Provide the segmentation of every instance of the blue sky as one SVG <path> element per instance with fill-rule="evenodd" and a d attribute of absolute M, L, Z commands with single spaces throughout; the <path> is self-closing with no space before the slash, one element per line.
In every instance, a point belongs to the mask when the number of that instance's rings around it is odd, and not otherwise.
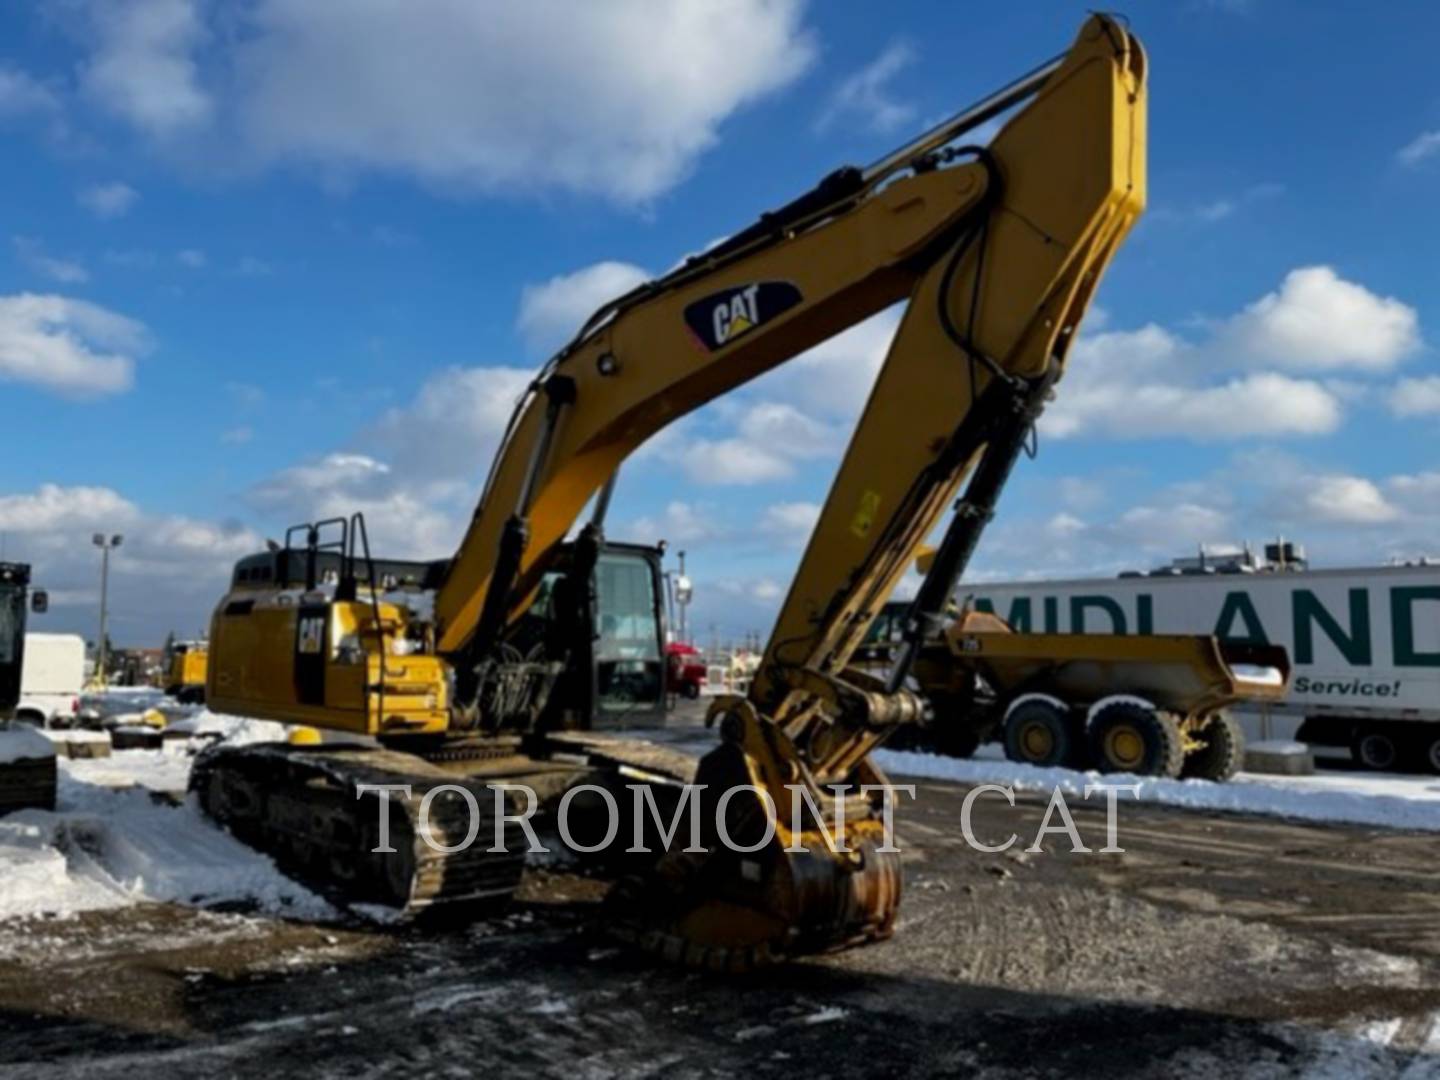
<path fill-rule="evenodd" d="M 525 377 L 594 305 L 794 196 L 841 162 L 862 163 L 1068 45 L 1084 4 L 811 3 L 783 0 L 601 4 L 256 0 L 43 0 L 0 13 L 0 137 L 7 165 L 0 234 L 0 367 L 11 451 L 0 458 L 0 523 L 6 556 L 31 560 L 58 602 L 45 627 L 93 632 L 97 569 L 91 531 L 126 532 L 115 570 L 115 639 L 138 645 L 201 629 L 231 561 L 296 519 L 361 508 L 387 549 L 406 555 L 448 555 L 471 508 L 505 415 Z M 1181 2 L 1127 9 L 1151 56 L 1150 212 L 1115 260 L 1042 436 L 1042 455 L 1019 470 L 974 570 L 985 577 L 1103 572 L 1161 561 L 1201 543 L 1297 535 L 1320 563 L 1353 563 L 1440 550 L 1440 366 L 1436 360 L 1440 88 L 1430 76 L 1440 11 L 1423 2 L 1389 4 L 1382 19 L 1359 3 Z M 894 321 L 883 316 L 681 423 L 626 466 L 610 532 L 687 548 L 697 585 L 697 625 L 766 630 Z"/>

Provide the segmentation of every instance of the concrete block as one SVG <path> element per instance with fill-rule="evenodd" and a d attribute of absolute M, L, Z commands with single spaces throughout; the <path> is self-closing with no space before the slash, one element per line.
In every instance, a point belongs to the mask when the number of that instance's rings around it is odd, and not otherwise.
<path fill-rule="evenodd" d="M 1246 748 L 1244 770 L 1248 772 L 1277 775 L 1300 776 L 1312 775 L 1315 770 L 1314 756 L 1309 747 L 1303 743 L 1283 741 L 1264 741 L 1250 744 Z"/>

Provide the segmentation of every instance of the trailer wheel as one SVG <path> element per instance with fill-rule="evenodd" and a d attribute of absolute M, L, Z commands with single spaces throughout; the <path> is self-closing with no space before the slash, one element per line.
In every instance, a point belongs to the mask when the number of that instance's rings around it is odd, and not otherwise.
<path fill-rule="evenodd" d="M 1352 758 L 1357 765 L 1372 771 L 1388 771 L 1394 769 L 1400 756 L 1400 748 L 1393 733 L 1381 728 L 1362 728 L 1356 731 L 1351 744 Z"/>
<path fill-rule="evenodd" d="M 1057 704 L 1042 697 L 1023 701 L 1011 710 L 1005 721 L 1004 738 L 1006 755 L 1010 760 L 1043 767 L 1070 766 L 1076 757 L 1076 743 L 1067 712 Z"/>
<path fill-rule="evenodd" d="M 1229 714 L 1223 711 L 1213 715 L 1199 733 L 1199 737 L 1205 741 L 1205 745 L 1185 756 L 1180 775 L 1184 778 L 1195 778 L 1221 782 L 1230 780 L 1242 767 L 1244 755 L 1244 735 L 1239 723 Z"/>
<path fill-rule="evenodd" d="M 1420 736 L 1418 741 L 1420 761 L 1430 772 L 1440 774 L 1440 732 L 1433 729 Z"/>
<path fill-rule="evenodd" d="M 1116 701 L 1102 707 L 1093 714 L 1090 724 L 1091 743 L 1098 769 L 1106 773 L 1131 773 L 1144 776 L 1178 777 L 1184 764 L 1183 742 L 1179 727 L 1174 717 L 1133 701 Z"/>

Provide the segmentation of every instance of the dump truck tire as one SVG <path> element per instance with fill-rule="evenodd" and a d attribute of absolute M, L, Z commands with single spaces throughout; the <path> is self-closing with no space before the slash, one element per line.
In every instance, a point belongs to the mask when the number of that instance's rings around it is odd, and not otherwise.
<path fill-rule="evenodd" d="M 1184 778 L 1194 778 L 1222 782 L 1232 779 L 1242 766 L 1244 758 L 1244 735 L 1239 723 L 1228 712 L 1214 714 L 1198 736 L 1205 741 L 1205 745 L 1185 756 L 1180 775 Z"/>
<path fill-rule="evenodd" d="M 1016 705 L 1006 717 L 1004 732 L 1005 752 L 1010 760 L 1043 767 L 1073 767 L 1079 755 L 1079 747 L 1067 711 L 1056 704 L 1043 698 L 1035 698 Z"/>
<path fill-rule="evenodd" d="M 1097 710 L 1090 720 L 1090 740 L 1097 768 L 1103 773 L 1131 773 L 1144 776 L 1179 777 L 1184 761 L 1183 742 L 1178 724 L 1172 716 L 1135 701 L 1115 701 Z"/>

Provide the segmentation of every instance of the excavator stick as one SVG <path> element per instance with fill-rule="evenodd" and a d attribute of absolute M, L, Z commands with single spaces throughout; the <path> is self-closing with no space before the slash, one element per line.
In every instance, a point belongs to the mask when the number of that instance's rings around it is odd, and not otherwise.
<path fill-rule="evenodd" d="M 1032 100 L 1010 119 L 988 149 L 931 147 L 913 166 L 915 178 L 893 180 L 880 194 L 903 204 L 906 183 L 924 185 L 937 171 L 966 177 L 967 202 L 956 206 L 952 225 L 912 260 L 907 309 L 808 545 L 747 699 L 720 699 L 711 711 L 723 743 L 700 762 L 697 781 L 725 792 L 742 784 L 703 854 L 675 850 L 661 859 L 648 879 L 617 892 L 618 917 L 642 946 L 693 965 L 732 970 L 803 952 L 828 950 L 890 934 L 901 892 L 898 850 L 886 832 L 885 779 L 867 756 L 901 726 L 925 721 L 924 706 L 903 684 L 904 668 L 888 685 L 849 670 L 850 655 L 963 484 L 967 486 L 936 564 L 912 611 L 910 636 L 917 645 L 928 620 L 940 611 L 973 552 L 1003 486 L 1057 380 L 1097 281 L 1144 203 L 1145 61 L 1139 43 L 1112 17 L 1092 16 L 1065 57 L 1030 82 Z M 741 830 L 754 849 L 737 852 L 733 835 Z M 943 165 L 962 156 L 975 162 L 946 170 Z"/>

